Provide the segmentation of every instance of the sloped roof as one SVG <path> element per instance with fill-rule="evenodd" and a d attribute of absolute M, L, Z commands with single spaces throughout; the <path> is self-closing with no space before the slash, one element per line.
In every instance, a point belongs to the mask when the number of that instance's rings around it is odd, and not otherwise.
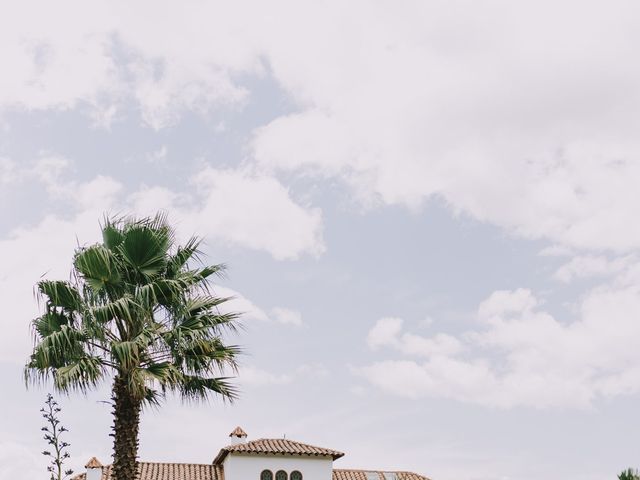
<path fill-rule="evenodd" d="M 232 436 L 243 438 L 243 437 L 247 437 L 247 434 L 241 427 L 237 426 L 229 435 L 229 437 L 234 437 Z"/>
<path fill-rule="evenodd" d="M 99 460 L 94 456 L 85 464 L 85 468 L 99 468 L 103 467 L 103 466 Z"/>
<path fill-rule="evenodd" d="M 222 466 L 205 464 L 156 463 L 144 462 L 139 462 L 138 475 L 135 480 L 224 480 L 224 478 Z M 384 474 L 395 474 L 397 480 L 429 480 L 428 478 L 411 472 L 391 472 L 343 469 L 333 469 L 333 480 L 372 480 L 371 475 L 377 475 L 379 480 L 387 480 Z M 103 468 L 101 480 L 111 480 L 112 465 L 109 465 Z M 86 474 L 82 473 L 72 478 L 72 480 L 86 480 Z"/>
<path fill-rule="evenodd" d="M 136 480 L 224 480 L 224 477 L 221 466 L 206 464 L 166 463 L 138 462 L 138 474 Z M 112 464 L 103 468 L 101 480 L 111 480 Z M 82 473 L 72 478 L 72 480 L 86 480 L 86 474 Z"/>
<path fill-rule="evenodd" d="M 333 474 L 332 476 L 333 480 L 374 480 L 377 475 L 377 480 L 387 480 L 394 477 L 398 480 L 430 480 L 429 478 L 412 472 L 400 471 L 381 471 L 365 470 L 343 469 L 333 469 Z"/>
<path fill-rule="evenodd" d="M 222 448 L 214 460 L 213 464 L 220 464 L 229 453 L 263 454 L 313 456 L 330 456 L 335 460 L 343 456 L 344 453 L 330 449 L 309 445 L 286 439 L 259 439 L 255 440 L 228 446 Z"/>

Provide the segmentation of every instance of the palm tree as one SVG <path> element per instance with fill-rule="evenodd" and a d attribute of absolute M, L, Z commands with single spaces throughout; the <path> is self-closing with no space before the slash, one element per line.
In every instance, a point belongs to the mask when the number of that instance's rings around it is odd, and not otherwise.
<path fill-rule="evenodd" d="M 200 240 L 194 237 L 181 246 L 175 246 L 173 230 L 163 214 L 150 218 L 138 219 L 126 218 L 106 219 L 102 228 L 103 243 L 78 248 L 75 253 L 71 281 L 43 280 L 37 284 L 37 293 L 44 306 L 44 313 L 32 322 L 34 331 L 34 350 L 25 368 L 25 377 L 28 383 L 45 381 L 52 377 L 56 389 L 63 392 L 76 391 L 85 393 L 107 379 L 112 382 L 114 446 L 113 474 L 114 480 L 131 480 L 136 477 L 139 421 L 142 406 L 159 404 L 167 392 L 175 392 L 189 400 L 203 400 L 216 395 L 232 402 L 238 393 L 229 380 L 228 372 L 236 372 L 239 347 L 224 344 L 222 334 L 236 329 L 237 314 L 220 312 L 217 307 L 228 299 L 214 296 L 209 280 L 224 271 L 223 265 L 193 267 L 200 258 Z"/>

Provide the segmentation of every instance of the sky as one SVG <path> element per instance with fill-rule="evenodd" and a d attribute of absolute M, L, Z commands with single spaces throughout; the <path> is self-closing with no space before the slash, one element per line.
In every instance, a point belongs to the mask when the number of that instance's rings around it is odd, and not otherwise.
<path fill-rule="evenodd" d="M 640 6 L 637 2 L 450 0 L 402 1 L 116 1 L 27 1 L 0 4 L 0 302 L 3 316 L 0 352 L 0 480 L 30 480 L 45 476 L 39 411 L 51 386 L 25 387 L 21 371 L 31 348 L 30 322 L 40 311 L 32 290 L 39 278 L 68 279 L 74 248 L 99 241 L 103 215 L 167 212 L 181 239 L 200 235 L 208 261 L 228 264 L 228 275 L 215 287 L 243 317 L 243 330 L 235 340 L 246 350 L 236 382 L 242 393 L 237 403 L 183 404 L 176 397 L 141 417 L 141 460 L 210 463 L 237 424 L 253 438 L 281 436 L 347 452 L 334 467 L 415 471 L 436 480 L 603 480 L 630 466 L 640 466 L 637 445 L 640 391 L 640 110 Z M 108 464 L 111 455 L 109 384 L 85 396 L 58 396 L 76 471 L 93 455 Z"/>

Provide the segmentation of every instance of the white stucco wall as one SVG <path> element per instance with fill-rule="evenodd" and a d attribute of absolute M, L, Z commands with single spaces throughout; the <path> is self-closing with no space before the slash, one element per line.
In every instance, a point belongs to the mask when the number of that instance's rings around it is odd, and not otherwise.
<path fill-rule="evenodd" d="M 275 478 L 276 471 L 283 470 L 289 475 L 292 471 L 297 470 L 301 472 L 303 476 L 303 480 L 332 480 L 332 457 L 328 456 L 324 457 L 314 457 L 283 455 L 263 455 L 230 453 L 225 459 L 223 463 L 225 480 L 260 480 L 260 474 L 265 469 L 271 470 Z"/>

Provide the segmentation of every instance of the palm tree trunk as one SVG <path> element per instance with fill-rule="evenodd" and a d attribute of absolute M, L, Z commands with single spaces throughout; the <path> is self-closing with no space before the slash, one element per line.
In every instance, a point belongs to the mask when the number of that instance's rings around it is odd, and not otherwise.
<path fill-rule="evenodd" d="M 132 395 L 129 390 L 127 377 L 119 373 L 114 379 L 113 390 L 114 407 L 113 411 L 114 421 L 114 443 L 113 480 L 136 480 L 137 467 L 138 439 L 141 402 Z"/>

